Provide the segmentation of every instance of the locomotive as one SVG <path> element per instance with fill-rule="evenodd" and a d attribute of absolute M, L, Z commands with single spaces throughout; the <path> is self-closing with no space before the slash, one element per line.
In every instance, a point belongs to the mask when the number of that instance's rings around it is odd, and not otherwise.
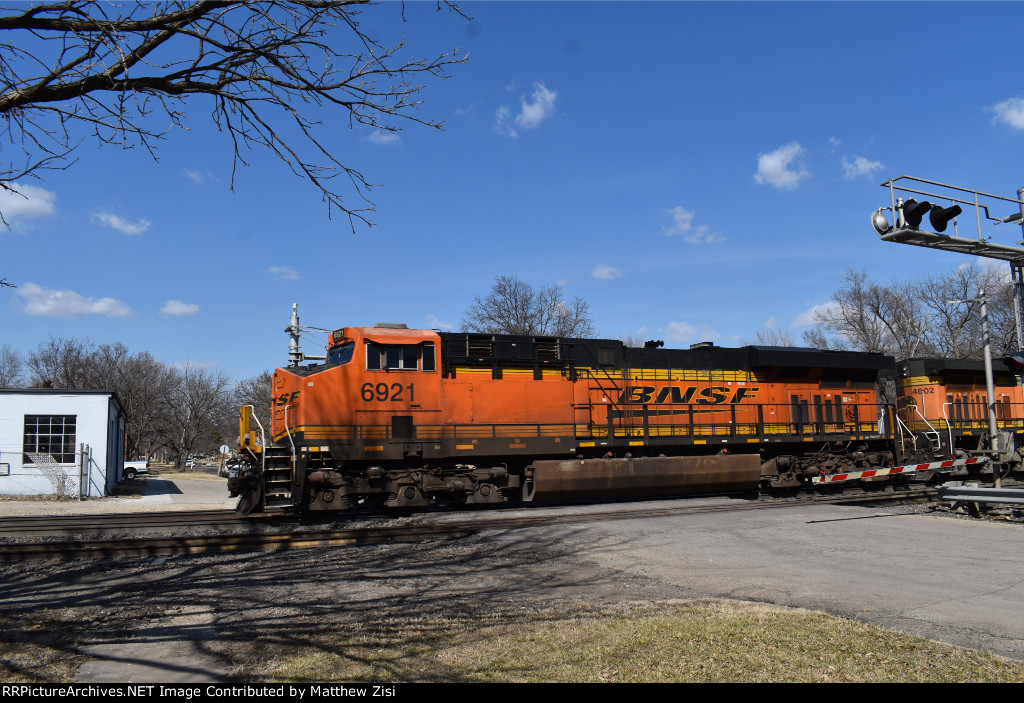
<path fill-rule="evenodd" d="M 1024 391 L 1022 387 L 1024 367 L 1020 356 L 992 360 L 994 415 L 997 435 L 995 443 L 990 436 L 989 404 L 984 362 L 976 360 L 917 358 L 900 361 L 896 366 L 897 404 L 900 408 L 898 418 L 905 429 L 905 441 L 927 444 L 935 453 L 948 456 L 966 452 L 979 452 L 990 448 L 997 464 L 1002 464 L 1005 470 L 1019 473 L 1024 452 Z"/>
<path fill-rule="evenodd" d="M 879 381 L 892 376 L 896 360 L 883 354 L 765 346 L 725 348 L 702 342 L 687 349 L 665 349 L 662 342 L 631 349 L 618 340 L 412 330 L 401 324 L 340 328 L 331 332 L 326 355 L 305 366 L 298 345 L 298 316 L 293 305 L 290 365 L 273 373 L 269 434 L 251 405 L 240 409 L 239 464 L 228 482 L 242 512 L 261 510 L 331 511 L 373 506 L 408 508 L 440 504 L 467 505 L 796 488 L 857 478 L 872 482 L 914 470 L 916 479 L 978 471 L 987 459 L 969 456 L 963 440 L 974 428 L 972 414 L 939 431 L 927 421 L 928 399 L 942 395 L 937 384 L 949 381 L 931 364 L 914 359 L 900 367 L 901 409 L 879 401 Z M 1020 406 L 1020 376 L 1001 378 L 1014 392 L 1004 407 Z M 961 405 L 961 415 L 977 411 Z"/>

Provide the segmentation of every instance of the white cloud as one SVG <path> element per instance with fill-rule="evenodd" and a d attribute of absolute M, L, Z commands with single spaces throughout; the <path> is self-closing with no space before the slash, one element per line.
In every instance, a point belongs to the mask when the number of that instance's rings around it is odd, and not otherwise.
<path fill-rule="evenodd" d="M 996 105 L 991 108 L 995 115 L 992 122 L 1002 122 L 1015 129 L 1024 129 L 1024 99 L 1020 98 L 1012 98 Z"/>
<path fill-rule="evenodd" d="M 449 331 L 455 328 L 453 324 L 442 321 L 432 314 L 428 314 L 427 317 L 429 329 L 436 329 Z"/>
<path fill-rule="evenodd" d="M 382 145 L 399 143 L 401 141 L 399 136 L 396 132 L 380 129 L 373 129 L 369 134 L 367 138 L 371 142 Z"/>
<path fill-rule="evenodd" d="M 838 309 L 839 305 L 836 301 L 830 301 L 826 303 L 815 305 L 809 309 L 798 315 L 790 327 L 795 329 L 811 327 L 817 324 L 817 320 L 819 313 Z"/>
<path fill-rule="evenodd" d="M 688 232 L 692 226 L 692 221 L 695 213 L 682 207 L 675 207 L 669 211 L 673 220 L 673 224 L 664 231 L 666 235 L 682 234 Z"/>
<path fill-rule="evenodd" d="M 105 225 L 123 233 L 129 235 L 139 235 L 145 232 L 151 226 L 151 222 L 145 219 L 138 220 L 137 222 L 131 222 L 117 215 L 108 213 L 95 213 L 94 216 Z"/>
<path fill-rule="evenodd" d="M 854 179 L 860 176 L 870 176 L 876 171 L 880 170 L 883 166 L 879 161 L 871 161 L 863 157 L 857 156 L 851 163 L 845 156 L 842 161 L 843 172 L 846 179 Z"/>
<path fill-rule="evenodd" d="M 128 317 L 132 314 L 130 308 L 124 303 L 112 298 L 87 298 L 74 291 L 68 290 L 45 289 L 35 283 L 25 283 L 14 292 L 25 301 L 25 314 L 69 319 L 89 315 L 102 315 L 110 317 Z"/>
<path fill-rule="evenodd" d="M 807 177 L 811 174 L 798 164 L 793 164 L 794 160 L 805 151 L 799 143 L 791 142 L 770 153 L 763 153 L 758 155 L 758 169 L 754 179 L 759 183 L 767 183 L 779 189 L 794 189 L 803 178 Z"/>
<path fill-rule="evenodd" d="M 10 185 L 17 191 L 17 193 L 0 189 L 0 212 L 10 225 L 19 220 L 25 218 L 41 217 L 51 215 L 55 210 L 56 193 L 34 186 L 15 182 Z"/>
<path fill-rule="evenodd" d="M 693 232 L 683 236 L 684 241 L 694 244 L 703 243 L 709 243 L 725 241 L 725 237 L 719 234 L 711 232 L 709 227 L 705 225 L 701 225 Z"/>
<path fill-rule="evenodd" d="M 713 342 L 721 339 L 722 335 L 718 332 L 703 324 L 698 327 L 693 326 L 686 322 L 670 322 L 665 333 L 669 340 L 683 344 L 690 344 L 705 341 L 709 341 Z"/>
<path fill-rule="evenodd" d="M 591 275 L 596 278 L 603 280 L 610 280 L 622 276 L 622 272 L 614 267 L 602 264 L 598 264 L 594 269 Z"/>
<path fill-rule="evenodd" d="M 523 129 L 534 129 L 554 113 L 557 91 L 547 89 L 543 82 L 535 82 L 530 102 L 526 97 L 520 97 L 520 111 L 513 119 L 511 107 L 507 106 L 501 106 L 496 110 L 494 128 L 497 132 L 506 136 L 514 137 L 518 135 L 516 126 Z"/>
<path fill-rule="evenodd" d="M 496 110 L 494 126 L 495 131 L 505 136 L 516 137 L 517 133 L 511 123 L 509 117 L 511 113 L 511 109 L 507 106 L 501 106 Z"/>
<path fill-rule="evenodd" d="M 187 178 L 197 185 L 203 185 L 208 182 L 212 182 L 216 180 L 214 174 L 208 171 L 204 172 L 200 171 L 185 169 L 184 172 Z"/>
<path fill-rule="evenodd" d="M 198 313 L 201 308 L 196 304 L 187 304 L 178 300 L 169 300 L 160 310 L 161 314 L 168 316 L 183 316 L 192 315 Z"/>
<path fill-rule="evenodd" d="M 521 110 L 515 122 L 524 129 L 533 129 L 553 114 L 557 92 L 548 90 L 543 82 L 535 82 L 532 96 L 533 102 L 528 102 L 525 98 L 521 98 Z"/>
<path fill-rule="evenodd" d="M 701 225 L 693 229 L 694 212 L 681 207 L 676 207 L 668 211 L 672 218 L 672 224 L 663 230 L 666 236 L 682 235 L 685 242 L 693 244 L 718 242 L 725 241 L 725 237 L 716 233 L 712 233 L 708 225 Z"/>
<path fill-rule="evenodd" d="M 299 276 L 296 270 L 285 266 L 276 266 L 268 268 L 268 272 L 275 275 L 280 280 L 297 280 Z"/>

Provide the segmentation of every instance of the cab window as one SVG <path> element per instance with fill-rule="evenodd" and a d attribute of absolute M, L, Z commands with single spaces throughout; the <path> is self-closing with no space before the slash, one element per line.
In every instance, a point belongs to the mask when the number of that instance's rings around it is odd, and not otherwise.
<path fill-rule="evenodd" d="M 371 370 L 415 370 L 432 371 L 436 370 L 434 343 L 429 343 L 414 345 L 383 345 L 367 341 L 366 346 L 366 369 Z"/>
<path fill-rule="evenodd" d="M 325 363 L 345 364 L 352 360 L 355 344 L 354 342 L 346 342 L 334 347 L 329 350 Z"/>

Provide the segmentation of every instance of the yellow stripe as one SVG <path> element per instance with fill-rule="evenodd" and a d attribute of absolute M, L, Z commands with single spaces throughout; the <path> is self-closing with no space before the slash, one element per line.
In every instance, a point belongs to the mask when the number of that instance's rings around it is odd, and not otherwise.
<path fill-rule="evenodd" d="M 364 451 L 383 451 L 384 449 L 385 448 L 381 445 L 376 445 L 378 446 L 364 446 Z"/>
<path fill-rule="evenodd" d="M 899 381 L 899 385 L 902 387 L 921 386 L 928 385 L 942 385 L 942 381 L 941 377 L 916 376 L 918 377 L 908 377 Z"/>
<path fill-rule="evenodd" d="M 472 450 L 476 447 L 475 446 L 471 444 L 467 445 L 457 445 L 454 447 L 458 450 Z"/>

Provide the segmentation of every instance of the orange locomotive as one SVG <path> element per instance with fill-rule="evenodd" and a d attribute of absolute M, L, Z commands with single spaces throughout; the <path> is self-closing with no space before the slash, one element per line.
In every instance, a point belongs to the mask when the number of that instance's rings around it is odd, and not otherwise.
<path fill-rule="evenodd" d="M 275 370 L 269 436 L 260 441 L 251 407 L 242 411 L 240 453 L 246 463 L 229 482 L 243 509 L 339 510 L 366 505 L 413 506 L 673 494 L 804 485 L 814 476 L 884 465 L 906 458 L 893 449 L 890 412 L 879 404 L 875 390 L 880 371 L 893 368 L 893 359 L 885 355 L 769 347 L 723 348 L 704 343 L 688 349 L 628 348 L 616 340 L 452 333 L 407 329 L 402 324 L 334 330 L 324 362 L 302 366 L 295 352 L 291 366 Z"/>
<path fill-rule="evenodd" d="M 988 394 L 983 361 L 975 360 L 912 358 L 896 364 L 898 417 L 903 443 L 909 451 L 930 451 L 939 456 L 950 456 L 987 449 L 989 442 Z M 1024 445 L 1024 394 L 1022 390 L 1022 367 L 1020 356 L 993 360 L 993 384 L 996 424 L 999 435 L 999 463 L 1014 471 L 1019 471 Z"/>

